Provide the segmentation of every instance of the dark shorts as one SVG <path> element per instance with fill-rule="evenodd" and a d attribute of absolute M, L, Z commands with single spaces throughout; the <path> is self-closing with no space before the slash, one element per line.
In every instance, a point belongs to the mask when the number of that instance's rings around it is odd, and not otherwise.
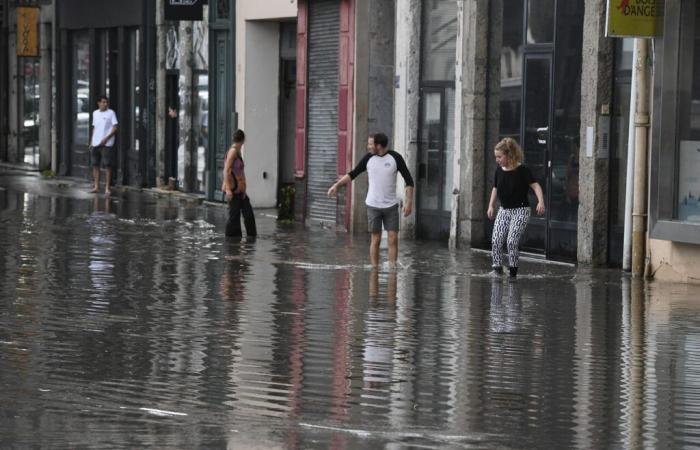
<path fill-rule="evenodd" d="M 90 154 L 91 154 L 92 167 L 99 167 L 101 166 L 107 168 L 113 168 L 114 159 L 115 159 L 113 147 L 105 146 L 98 146 L 96 147 L 92 147 Z"/>
<path fill-rule="evenodd" d="M 368 226 L 370 233 L 380 233 L 382 230 L 382 225 L 385 230 L 390 231 L 399 231 L 399 204 L 386 208 L 375 208 L 367 205 Z"/>

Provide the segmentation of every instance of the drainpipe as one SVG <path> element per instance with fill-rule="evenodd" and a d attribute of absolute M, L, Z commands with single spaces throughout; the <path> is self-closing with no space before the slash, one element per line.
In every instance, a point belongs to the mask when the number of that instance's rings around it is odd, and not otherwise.
<path fill-rule="evenodd" d="M 631 271 L 632 251 L 632 211 L 633 207 L 635 151 L 635 122 L 637 79 L 637 71 L 633 69 L 632 74 L 630 100 L 627 153 L 626 184 L 625 201 L 624 224 L 623 254 L 622 269 L 627 272 Z M 635 38 L 634 43 L 633 60 L 636 61 L 638 49 L 637 41 Z"/>
<path fill-rule="evenodd" d="M 635 116 L 635 157 L 634 180 L 634 192 L 632 250 L 632 277 L 640 277 L 644 276 L 646 224 L 646 205 L 647 149 L 649 118 L 649 103 L 647 70 L 648 39 L 636 39 L 637 48 L 634 71 L 637 75 L 637 85 L 636 96 L 637 100 Z"/>

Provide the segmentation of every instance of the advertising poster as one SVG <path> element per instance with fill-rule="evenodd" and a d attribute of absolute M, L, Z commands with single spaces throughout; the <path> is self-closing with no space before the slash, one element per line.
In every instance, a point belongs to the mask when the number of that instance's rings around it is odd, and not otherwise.
<path fill-rule="evenodd" d="M 17 39 L 16 50 L 17 56 L 22 56 L 35 57 L 39 55 L 39 39 L 38 34 L 39 8 L 33 7 L 19 7 L 16 9 L 17 17 Z"/>
<path fill-rule="evenodd" d="M 682 221 L 700 223 L 700 141 L 681 141 L 680 145 L 679 172 L 679 215 L 678 219 Z"/>

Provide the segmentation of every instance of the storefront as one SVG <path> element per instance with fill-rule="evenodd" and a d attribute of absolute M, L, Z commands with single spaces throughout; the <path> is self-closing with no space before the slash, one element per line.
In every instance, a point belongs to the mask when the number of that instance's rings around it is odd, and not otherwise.
<path fill-rule="evenodd" d="M 663 36 L 654 39 L 654 86 L 651 136 L 649 227 L 651 241 L 649 251 L 652 268 L 660 278 L 688 280 L 700 280 L 700 183 L 700 79 L 697 75 L 700 71 L 700 7 L 695 0 L 667 0 L 665 4 Z"/>
<path fill-rule="evenodd" d="M 304 192 L 304 218 L 324 225 L 349 227 L 350 215 L 350 187 L 340 193 L 337 200 L 326 195 L 328 188 L 338 177 L 351 169 L 353 91 L 354 25 L 354 0 L 314 0 L 298 2 L 297 53 L 297 120 L 295 155 L 295 176 L 297 180 L 297 192 Z"/>
<path fill-rule="evenodd" d="M 51 163 L 50 140 L 50 104 L 51 66 L 50 39 L 52 31 L 51 2 L 46 0 L 36 1 L 0 2 L 0 65 L 3 69 L 0 78 L 0 161 L 11 163 L 30 170 L 41 170 L 48 169 Z"/>
<path fill-rule="evenodd" d="M 117 154 L 115 182 L 136 186 L 155 185 L 154 161 L 155 139 L 155 26 L 155 2 L 132 0 L 117 2 L 98 0 L 87 2 L 76 0 L 62 0 L 55 5 L 59 31 L 58 35 L 57 98 L 56 126 L 59 146 L 59 174 L 82 178 L 90 177 L 90 161 L 88 148 L 91 114 L 96 108 L 96 98 L 101 95 L 106 95 L 119 120 L 119 129 L 115 146 Z"/>

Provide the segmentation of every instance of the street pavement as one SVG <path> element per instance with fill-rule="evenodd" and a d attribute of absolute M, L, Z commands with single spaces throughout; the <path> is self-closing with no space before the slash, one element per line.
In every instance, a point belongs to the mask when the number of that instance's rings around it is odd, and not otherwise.
<path fill-rule="evenodd" d="M 0 448 L 349 449 L 448 448 L 506 449 L 511 448 L 687 448 L 700 446 L 700 286 L 631 281 L 618 270 L 585 268 L 524 259 L 518 281 L 488 278 L 489 254 L 465 249 L 449 250 L 444 243 L 401 241 L 398 268 L 367 266 L 368 237 L 312 226 L 278 225 L 271 210 L 257 210 L 258 238 L 234 240 L 223 237 L 226 209 L 185 196 L 119 189 L 110 196 L 88 194 L 89 183 L 60 179 L 46 180 L 28 173 L 0 171 Z"/>

